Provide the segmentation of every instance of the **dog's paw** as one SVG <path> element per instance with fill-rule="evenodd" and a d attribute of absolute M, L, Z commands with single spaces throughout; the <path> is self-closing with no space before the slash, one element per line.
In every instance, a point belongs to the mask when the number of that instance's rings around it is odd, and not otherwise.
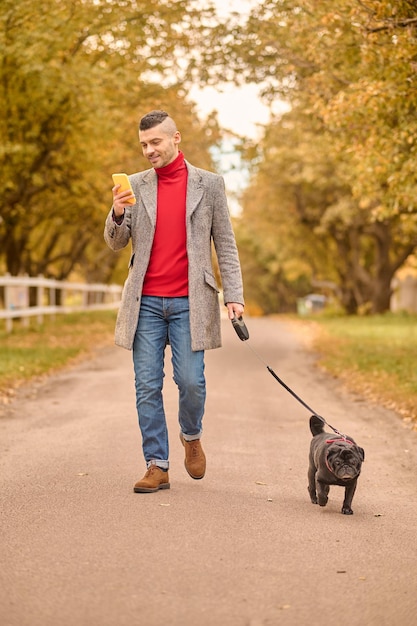
<path fill-rule="evenodd" d="M 342 507 L 341 512 L 342 514 L 347 515 L 353 515 L 353 510 L 349 507 Z"/>
<path fill-rule="evenodd" d="M 322 507 L 326 506 L 328 501 L 328 497 L 326 496 L 319 496 L 318 501 L 319 506 L 323 506 Z"/>

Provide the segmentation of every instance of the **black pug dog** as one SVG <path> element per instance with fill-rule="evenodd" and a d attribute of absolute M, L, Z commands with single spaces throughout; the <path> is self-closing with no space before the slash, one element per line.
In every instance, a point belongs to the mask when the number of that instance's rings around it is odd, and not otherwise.
<path fill-rule="evenodd" d="M 310 429 L 313 436 L 310 448 L 308 478 L 309 484 L 308 489 L 312 503 L 327 506 L 330 485 L 345 486 L 345 495 L 341 512 L 346 515 L 353 515 L 351 506 L 362 464 L 365 457 L 364 450 L 356 444 L 352 438 L 339 435 L 332 435 L 324 431 L 324 421 L 316 415 L 310 417 Z"/>

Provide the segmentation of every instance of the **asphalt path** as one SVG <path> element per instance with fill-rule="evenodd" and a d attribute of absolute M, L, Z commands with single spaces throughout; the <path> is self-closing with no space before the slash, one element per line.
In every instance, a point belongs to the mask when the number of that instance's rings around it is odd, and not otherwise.
<path fill-rule="evenodd" d="M 164 384 L 171 445 L 170 489 L 151 494 L 133 494 L 133 484 L 145 473 L 136 418 L 131 353 L 113 346 L 97 352 L 94 358 L 24 390 L 0 421 L 0 491 L 1 495 L 0 558 L 0 623 L 4 626 L 328 626 L 411 626 L 417 623 L 417 486 L 416 482 L 417 436 L 397 415 L 348 391 L 316 367 L 314 355 L 306 350 L 298 332 L 291 324 L 271 319 L 248 319 L 250 341 L 240 342 L 227 319 L 223 324 L 224 347 L 206 354 L 208 392 L 203 441 L 208 461 L 206 478 L 195 482 L 185 472 L 177 422 L 177 396 L 168 357 Z M 307 491 L 308 448 L 310 443 L 309 414 L 268 372 L 266 364 L 332 425 L 353 437 L 365 449 L 366 457 L 353 502 L 354 516 L 340 514 L 344 489 L 332 486 L 326 508 L 311 504 Z"/>

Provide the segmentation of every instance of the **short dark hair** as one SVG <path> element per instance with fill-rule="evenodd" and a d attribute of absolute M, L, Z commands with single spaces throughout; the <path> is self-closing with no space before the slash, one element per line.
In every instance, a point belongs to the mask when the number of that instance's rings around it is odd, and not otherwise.
<path fill-rule="evenodd" d="M 139 123 L 139 130 L 143 131 L 154 127 L 160 124 L 170 116 L 165 111 L 159 110 L 153 110 L 142 117 Z"/>

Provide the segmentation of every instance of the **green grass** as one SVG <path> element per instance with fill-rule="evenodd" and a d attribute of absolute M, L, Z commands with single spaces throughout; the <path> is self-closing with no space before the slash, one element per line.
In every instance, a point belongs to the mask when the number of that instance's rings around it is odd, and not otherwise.
<path fill-rule="evenodd" d="M 417 369 L 416 365 L 417 345 L 417 315 L 402 315 L 386 314 L 377 316 L 361 317 L 334 317 L 318 316 L 309 320 L 314 327 L 313 347 L 320 355 L 319 364 L 332 374 L 344 380 L 348 386 L 369 398 L 397 411 L 406 418 L 417 419 Z"/>
<path fill-rule="evenodd" d="M 12 333 L 6 333 L 4 323 L 0 330 L 0 402 L 6 403 L 20 385 L 36 377 L 50 374 L 71 363 L 88 356 L 101 346 L 110 345 L 113 341 L 116 312 L 112 311 L 101 311 L 63 315 L 58 315 L 54 318 L 45 316 L 43 324 L 39 325 L 32 319 L 29 327 L 25 328 L 19 321 L 14 322 Z"/>

